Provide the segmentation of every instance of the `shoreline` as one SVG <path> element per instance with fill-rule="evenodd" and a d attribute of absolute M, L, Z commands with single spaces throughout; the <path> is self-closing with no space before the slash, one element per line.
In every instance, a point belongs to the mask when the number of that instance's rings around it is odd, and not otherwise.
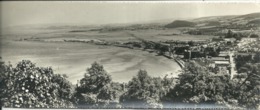
<path fill-rule="evenodd" d="M 171 76 L 178 76 L 177 72 L 179 69 L 178 64 L 173 60 L 167 58 L 163 56 L 157 56 L 156 52 L 151 53 L 148 51 L 145 52 L 141 49 L 129 49 L 113 46 L 109 46 L 106 48 L 102 48 L 103 46 L 91 44 L 83 43 L 68 43 L 64 42 L 60 43 L 55 42 L 51 42 L 43 43 L 45 42 L 27 41 L 8 41 L 5 46 L 4 53 L 2 56 L 3 60 L 7 62 L 10 60 L 14 67 L 20 61 L 24 59 L 26 60 L 30 60 L 38 66 L 45 67 L 52 67 L 55 73 L 63 74 L 67 74 L 69 76 L 69 80 L 74 84 L 76 84 L 77 80 L 81 79 L 84 75 L 86 68 L 90 67 L 94 61 L 100 62 L 111 76 L 116 76 L 112 79 L 119 79 L 123 81 L 123 82 L 127 82 L 132 79 L 132 77 L 136 75 L 140 69 L 144 69 L 153 77 L 164 77 L 167 73 L 169 77 L 171 72 L 173 75 Z M 143 61 L 139 66 L 135 64 L 138 59 L 142 59 Z M 45 55 L 46 51 L 51 51 L 51 54 L 46 54 Z M 16 50 L 9 51 L 14 48 Z M 102 50 L 96 50 L 100 48 Z M 120 68 L 122 70 L 116 70 Z M 19 57 L 17 56 L 19 53 Z M 71 49 L 76 48 L 78 49 Z M 115 72 L 118 71 L 119 73 Z"/>

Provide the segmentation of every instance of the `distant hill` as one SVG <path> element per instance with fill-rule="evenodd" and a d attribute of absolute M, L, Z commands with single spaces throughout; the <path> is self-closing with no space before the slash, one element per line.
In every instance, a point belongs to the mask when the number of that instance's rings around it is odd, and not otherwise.
<path fill-rule="evenodd" d="M 229 24 L 236 24 L 240 25 L 247 24 L 257 23 L 258 24 L 260 17 L 260 12 L 258 13 L 254 13 L 242 15 L 235 15 L 219 16 L 215 16 L 203 17 L 190 20 L 183 21 L 181 20 L 177 20 L 173 22 L 166 25 L 164 26 L 169 27 L 180 27 L 184 26 L 189 27 L 190 25 L 192 26 L 195 22 L 196 26 L 215 26 Z"/>
<path fill-rule="evenodd" d="M 195 26 L 195 23 L 189 21 L 181 20 L 176 20 L 171 23 L 164 26 L 167 28 L 172 28 L 185 27 L 190 27 Z"/>
<path fill-rule="evenodd" d="M 193 19 L 190 21 L 198 23 L 199 22 L 212 21 L 219 21 L 224 20 L 231 19 L 236 17 L 236 15 L 228 15 L 224 16 L 210 16 L 204 17 Z"/>
<path fill-rule="evenodd" d="M 246 20 L 251 20 L 256 18 L 260 18 L 260 13 L 253 13 L 249 14 L 243 15 L 236 17 L 238 18 L 242 18 Z"/>
<path fill-rule="evenodd" d="M 254 13 L 242 15 L 233 15 L 219 16 L 215 16 L 203 17 L 194 19 L 186 20 L 176 20 L 170 23 L 165 25 L 166 28 L 176 28 L 180 27 L 195 28 L 200 30 L 204 29 L 203 30 L 203 32 L 205 32 L 207 31 L 204 31 L 206 28 L 206 30 L 210 28 L 211 30 L 215 30 L 216 33 L 216 30 L 229 29 L 233 29 L 248 30 L 252 28 L 257 29 L 259 26 L 260 28 L 260 12 L 258 13 Z"/>
<path fill-rule="evenodd" d="M 205 25 L 210 26 L 217 26 L 222 24 L 218 21 L 210 21 Z"/>
<path fill-rule="evenodd" d="M 185 29 L 181 31 L 183 31 L 185 33 L 193 35 L 210 35 L 221 36 L 225 35 L 225 34 L 228 29 L 235 30 L 238 32 L 243 32 L 246 30 L 259 30 L 260 26 L 260 12 L 258 13 L 254 13 L 242 15 L 236 15 L 216 16 L 211 16 L 198 18 L 194 19 L 184 20 L 176 20 L 168 24 L 164 25 L 164 27 L 168 28 L 172 28 L 185 27 Z"/>
<path fill-rule="evenodd" d="M 260 19 L 254 19 L 256 20 L 252 20 L 247 23 L 247 24 L 251 24 L 260 25 Z"/>

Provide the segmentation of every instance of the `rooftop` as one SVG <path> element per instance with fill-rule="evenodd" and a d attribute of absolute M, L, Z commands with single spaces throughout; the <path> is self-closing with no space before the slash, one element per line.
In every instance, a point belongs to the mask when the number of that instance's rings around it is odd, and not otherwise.
<path fill-rule="evenodd" d="M 229 65 L 230 64 L 229 61 L 216 61 L 213 63 L 218 64 L 224 64 Z"/>
<path fill-rule="evenodd" d="M 225 41 L 235 41 L 237 39 L 233 38 L 225 38 Z"/>
<path fill-rule="evenodd" d="M 230 60 L 225 58 L 225 57 L 213 57 L 209 60 L 216 61 L 227 61 Z"/>
<path fill-rule="evenodd" d="M 230 54 L 224 53 L 220 53 L 218 56 L 224 57 L 229 55 Z"/>

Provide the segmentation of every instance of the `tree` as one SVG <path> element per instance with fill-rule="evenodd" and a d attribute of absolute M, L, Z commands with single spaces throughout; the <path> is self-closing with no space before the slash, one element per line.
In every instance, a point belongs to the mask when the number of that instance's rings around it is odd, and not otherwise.
<path fill-rule="evenodd" d="M 84 76 L 85 77 L 80 80 L 80 84 L 76 89 L 75 97 L 77 97 L 77 103 L 79 106 L 83 105 L 90 106 L 94 106 L 98 103 L 98 99 L 97 97 L 101 91 L 102 94 L 105 86 L 105 89 L 111 82 L 112 81 L 111 76 L 107 74 L 107 73 L 104 69 L 102 65 L 101 65 L 96 62 L 94 62 L 91 66 L 91 67 L 87 69 L 87 71 Z"/>
<path fill-rule="evenodd" d="M 229 29 L 225 37 L 226 38 L 232 38 L 233 36 L 233 32 Z"/>
<path fill-rule="evenodd" d="M 106 85 L 110 83 L 112 79 L 111 80 L 111 76 L 107 74 L 107 73 L 104 69 L 102 65 L 101 65 L 96 62 L 94 62 L 91 67 L 87 69 L 87 73 L 85 73 L 84 78 L 83 77 L 80 81 L 80 86 L 77 88 L 83 91 L 80 92 L 85 93 L 94 93 L 94 94 L 98 93 L 101 89 L 102 88 Z"/>
<path fill-rule="evenodd" d="M 255 109 L 260 106 L 260 99 L 259 101 L 260 96 L 259 91 L 260 93 L 260 64 L 247 64 L 242 67 L 247 68 L 245 72 L 246 72 L 246 76 L 245 77 L 241 77 L 245 80 L 240 80 L 239 84 L 238 89 L 239 87 L 238 93 L 237 91 L 238 97 L 239 104 L 243 105 L 248 108 Z"/>
<path fill-rule="evenodd" d="M 69 94 L 72 94 L 71 87 L 67 82 L 68 82 L 66 79 L 61 77 L 61 76 L 54 74 L 52 68 L 48 68 L 36 67 L 31 61 L 27 60 L 22 60 L 24 61 L 19 62 L 15 68 L 14 68 L 10 65 L 1 65 L 1 79 L 1 89 L 0 87 L 1 95 L 1 101 L 4 107 L 8 107 L 39 108 L 61 108 L 74 107 Z M 59 83 L 62 82 L 64 83 Z M 61 85 L 63 84 L 64 86 Z M 66 95 L 68 96 L 63 96 Z"/>
<path fill-rule="evenodd" d="M 232 90 L 230 90 L 231 86 L 229 86 L 229 77 L 224 75 L 215 76 L 215 73 L 211 73 L 208 68 L 200 65 L 196 62 L 195 61 L 191 61 L 186 63 L 184 70 L 183 71 L 179 76 L 179 82 L 175 87 L 174 89 L 170 90 L 171 91 L 167 94 L 172 94 L 168 96 L 171 96 L 173 102 L 180 102 L 193 104 L 202 103 L 222 104 L 226 103 L 227 99 L 231 98 L 233 97 L 229 95 L 231 94 L 224 95 L 224 94 Z M 228 98 L 225 97 L 230 97 Z"/>
<path fill-rule="evenodd" d="M 159 44 L 157 44 L 156 48 L 158 48 L 158 51 L 160 55 L 164 55 L 165 53 L 165 52 L 169 51 L 169 50 L 168 46 L 163 45 Z"/>
<path fill-rule="evenodd" d="M 238 55 L 235 59 L 236 65 L 236 69 L 237 67 L 238 72 L 240 72 L 240 68 L 244 66 L 245 64 L 250 63 L 255 61 L 252 61 L 252 55 Z M 257 59 L 257 57 L 254 58 Z"/>
<path fill-rule="evenodd" d="M 8 97 L 11 97 L 8 95 L 10 95 L 6 89 L 8 88 L 7 85 L 8 81 L 10 80 L 9 77 L 9 73 L 12 72 L 13 69 L 11 65 L 9 64 L 10 65 L 5 65 L 4 62 L 0 62 L 0 106 L 10 106 L 10 104 L 6 104 L 4 103 L 8 102 Z"/>
<path fill-rule="evenodd" d="M 153 43 L 148 41 L 142 41 L 142 42 L 144 45 L 144 50 L 147 49 L 153 49 L 154 47 Z"/>
<path fill-rule="evenodd" d="M 190 41 L 188 42 L 189 46 L 194 46 L 195 42 L 194 44 L 194 41 Z"/>
<path fill-rule="evenodd" d="M 250 37 L 251 38 L 259 38 L 259 35 L 255 34 L 251 34 Z"/>
<path fill-rule="evenodd" d="M 207 77 L 208 73 L 205 67 L 203 67 L 198 64 L 194 62 L 190 62 L 188 63 L 187 63 L 183 71 L 184 72 L 179 75 L 179 82 L 171 93 L 172 93 L 176 94 L 173 96 L 175 97 L 177 101 L 183 101 L 185 102 L 189 100 L 189 99 L 195 95 L 198 95 L 202 93 L 204 94 L 205 90 L 205 84 L 206 80 L 205 78 Z M 203 87 L 201 88 L 196 88 L 198 87 Z M 200 85 L 202 86 L 199 86 Z"/>
<path fill-rule="evenodd" d="M 260 61 L 260 52 L 256 52 L 255 56 L 254 54 L 253 62 L 255 63 L 259 63 Z"/>
<path fill-rule="evenodd" d="M 133 77 L 133 78 L 128 84 L 128 91 L 121 96 L 120 101 L 124 107 L 128 107 L 147 108 L 159 108 L 163 105 L 160 104 L 160 98 L 162 97 L 163 93 L 163 89 L 162 80 L 159 78 L 153 78 L 149 76 L 145 70 L 140 70 L 137 75 L 138 76 Z"/>
<path fill-rule="evenodd" d="M 99 107 L 112 107 L 117 108 L 121 106 L 118 103 L 118 101 L 122 93 L 123 93 L 124 87 L 122 84 L 113 82 L 105 86 L 101 89 L 99 95 L 98 93 L 97 97 L 99 100 Z"/>
<path fill-rule="evenodd" d="M 236 40 L 240 41 L 242 38 L 241 34 L 240 33 L 237 33 L 233 34 L 233 36 Z"/>
<path fill-rule="evenodd" d="M 140 43 L 136 42 L 134 42 L 133 45 L 133 47 L 141 48 L 142 46 Z"/>
<path fill-rule="evenodd" d="M 54 74 L 52 80 L 51 80 L 55 85 L 57 94 L 58 94 L 60 99 L 61 98 L 68 100 L 72 102 L 74 101 L 73 98 L 74 89 L 72 83 L 67 80 L 66 78 L 68 78 L 68 76 L 64 74 L 63 75 L 59 74 Z"/>

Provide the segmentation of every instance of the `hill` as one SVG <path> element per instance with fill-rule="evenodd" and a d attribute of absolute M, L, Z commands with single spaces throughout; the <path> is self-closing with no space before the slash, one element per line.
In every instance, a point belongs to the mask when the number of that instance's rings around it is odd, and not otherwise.
<path fill-rule="evenodd" d="M 250 20 L 257 18 L 260 18 L 260 12 L 258 13 L 253 13 L 239 16 L 236 18 L 241 18 L 245 19 Z"/>
<path fill-rule="evenodd" d="M 260 16 L 260 12 L 258 13 L 254 13 L 242 15 L 235 15 L 219 16 L 215 16 L 203 17 L 189 20 L 183 21 L 185 20 L 176 20 L 171 23 L 165 25 L 165 27 L 169 28 L 184 27 L 191 27 L 195 26 L 197 27 L 214 26 L 225 26 L 229 25 L 230 27 L 232 24 L 234 29 L 236 27 L 234 26 L 241 25 L 258 24 L 260 24 L 259 22 Z"/>
<path fill-rule="evenodd" d="M 171 23 L 164 26 L 167 28 L 172 28 L 185 27 L 190 27 L 195 26 L 195 23 L 189 21 L 181 20 L 176 20 Z"/>

